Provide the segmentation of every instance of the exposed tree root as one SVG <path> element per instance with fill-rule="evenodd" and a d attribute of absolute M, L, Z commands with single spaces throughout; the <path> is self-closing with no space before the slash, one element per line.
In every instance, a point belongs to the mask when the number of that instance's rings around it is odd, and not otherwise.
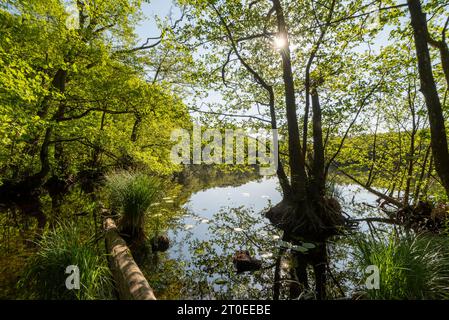
<path fill-rule="evenodd" d="M 326 268 L 328 261 L 326 245 L 326 241 L 330 237 L 341 233 L 346 226 L 348 222 L 342 214 L 341 207 L 335 198 L 322 197 L 320 201 L 304 201 L 296 203 L 285 199 L 268 211 L 266 215 L 272 224 L 284 231 L 284 235 L 283 240 L 291 242 L 292 244 L 299 245 L 303 242 L 311 242 L 315 244 L 315 248 L 309 250 L 305 253 L 295 252 L 293 257 L 294 261 L 294 265 L 292 276 L 297 279 L 297 282 L 292 282 L 290 286 L 290 298 L 296 298 L 300 295 L 302 291 L 309 288 L 307 273 L 307 266 L 312 265 L 315 275 L 316 293 L 317 299 L 324 299 L 326 295 L 325 289 L 326 281 Z"/>
<path fill-rule="evenodd" d="M 403 208 L 397 212 L 396 217 L 397 223 L 418 233 L 427 232 L 437 234 L 447 231 L 447 224 L 449 220 L 449 205 L 441 203 L 434 205 L 429 202 L 421 201 L 414 207 L 408 206 Z"/>

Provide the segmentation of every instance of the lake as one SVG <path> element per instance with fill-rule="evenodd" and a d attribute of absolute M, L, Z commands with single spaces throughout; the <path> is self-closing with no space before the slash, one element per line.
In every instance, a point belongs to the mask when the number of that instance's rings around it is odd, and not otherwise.
<path fill-rule="evenodd" d="M 172 243 L 168 252 L 159 258 L 157 268 L 152 268 L 151 280 L 161 285 L 155 289 L 163 298 L 204 299 L 270 299 L 273 283 L 274 264 L 279 248 L 284 244 L 280 241 L 281 233 L 272 226 L 262 213 L 270 206 L 276 204 L 282 199 L 277 178 L 259 178 L 242 184 L 241 180 L 228 186 L 210 187 L 192 193 L 182 206 L 182 213 L 171 226 L 168 233 Z M 338 197 L 345 212 L 355 218 L 368 217 L 376 214 L 377 197 L 355 185 L 335 185 L 333 194 Z M 360 270 L 351 270 L 351 248 L 342 237 L 329 244 L 333 276 L 347 292 L 354 290 Z M 248 250 L 253 257 L 262 260 L 262 270 L 252 273 L 236 274 L 231 258 L 237 250 Z M 282 263 L 284 277 L 288 279 L 289 258 L 287 254 Z M 173 290 L 173 285 L 168 279 L 169 274 L 176 277 L 179 284 L 175 288 L 183 288 L 180 293 Z M 358 227 L 363 232 L 368 232 L 369 228 L 365 223 Z M 335 292 L 336 296 L 342 293 Z"/>

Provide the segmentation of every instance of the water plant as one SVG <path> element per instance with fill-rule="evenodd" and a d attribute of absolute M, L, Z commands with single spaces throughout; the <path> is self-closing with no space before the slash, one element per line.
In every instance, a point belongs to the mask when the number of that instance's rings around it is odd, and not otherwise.
<path fill-rule="evenodd" d="M 150 207 L 156 201 L 160 188 L 160 182 L 158 178 L 153 177 L 141 172 L 115 172 L 107 176 L 107 181 L 106 186 L 110 202 L 113 209 L 120 213 L 120 217 L 119 226 L 122 233 L 134 243 L 142 243 L 145 239 L 145 234 L 144 230 L 145 224 L 145 217 Z"/>
<path fill-rule="evenodd" d="M 22 278 L 18 285 L 25 298 L 34 299 L 57 300 L 84 300 L 113 298 L 113 286 L 106 257 L 102 250 L 97 250 L 90 238 L 83 238 L 83 233 L 79 226 L 73 222 L 58 223 L 56 228 L 45 233 L 37 243 L 37 252 L 29 260 Z M 77 266 L 79 271 L 79 289 L 69 290 L 66 285 L 66 280 L 69 275 L 66 271 L 67 266 Z"/>
<path fill-rule="evenodd" d="M 370 237 L 357 236 L 355 242 L 355 262 L 359 270 L 364 271 L 369 266 L 377 266 L 379 271 L 379 289 L 364 290 L 367 298 L 374 299 L 449 299 L 449 238 L 444 236 L 410 234 L 403 236 L 392 235 L 386 239 L 374 239 Z"/>

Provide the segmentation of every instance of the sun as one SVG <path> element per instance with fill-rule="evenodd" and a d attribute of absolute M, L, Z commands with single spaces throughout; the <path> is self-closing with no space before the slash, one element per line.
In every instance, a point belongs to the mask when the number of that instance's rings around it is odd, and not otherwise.
<path fill-rule="evenodd" d="M 274 44 L 275 48 L 280 49 L 285 49 L 287 47 L 288 43 L 288 42 L 285 36 L 278 36 L 274 37 Z"/>

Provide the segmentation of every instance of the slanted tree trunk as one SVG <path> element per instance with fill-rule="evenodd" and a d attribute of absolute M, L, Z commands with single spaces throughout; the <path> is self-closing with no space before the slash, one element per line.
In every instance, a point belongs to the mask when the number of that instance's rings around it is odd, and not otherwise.
<path fill-rule="evenodd" d="M 414 197 L 413 206 L 416 206 L 421 197 L 421 189 L 425 175 L 427 167 L 427 164 L 431 148 L 430 144 L 426 150 L 425 156 L 422 164 L 421 169 L 420 175 L 417 181 L 414 193 Z"/>
<path fill-rule="evenodd" d="M 411 23 L 413 28 L 421 86 L 421 90 L 425 98 L 429 119 L 431 135 L 432 153 L 436 170 L 448 197 L 449 195 L 449 152 L 442 108 L 437 89 L 433 74 L 429 50 L 427 42 L 428 36 L 428 31 L 426 17 L 422 10 L 421 4 L 420 0 L 408 0 L 408 6 L 411 16 Z"/>
<path fill-rule="evenodd" d="M 274 91 L 272 86 L 269 86 L 266 88 L 269 94 L 269 105 L 270 109 L 271 127 L 274 132 L 274 138 L 273 136 L 274 143 L 278 144 L 279 138 L 277 131 L 278 127 L 277 126 L 277 119 L 275 109 L 275 98 Z M 287 176 L 285 172 L 284 167 L 281 161 L 279 154 L 278 153 L 277 162 L 278 160 L 277 175 L 278 179 L 280 183 L 281 188 L 285 197 L 291 197 L 291 192 L 292 192 L 290 184 Z"/>
<path fill-rule="evenodd" d="M 118 230 L 113 220 L 109 218 L 104 221 L 105 238 L 105 242 L 110 268 L 115 281 L 115 285 L 120 299 L 125 300 L 156 300 L 152 289 L 138 266 L 134 260 L 126 243 L 120 235 Z"/>

